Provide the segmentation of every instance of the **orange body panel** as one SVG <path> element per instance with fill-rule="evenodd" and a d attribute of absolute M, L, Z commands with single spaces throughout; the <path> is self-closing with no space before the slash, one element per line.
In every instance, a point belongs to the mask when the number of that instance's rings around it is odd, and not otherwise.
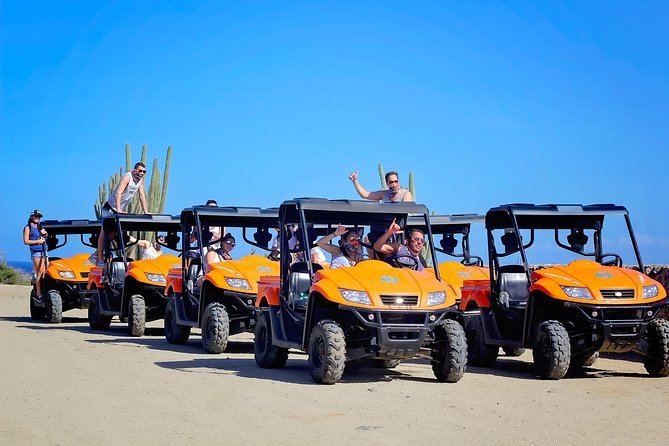
<path fill-rule="evenodd" d="M 458 307 L 462 311 L 475 308 L 490 308 L 490 280 L 465 280 L 462 289 L 462 297 Z"/>
<path fill-rule="evenodd" d="M 261 276 L 269 275 L 270 276 L 279 276 L 279 267 L 278 262 L 271 261 L 264 256 L 254 255 L 249 255 L 237 260 L 229 260 L 215 263 L 208 266 L 208 270 L 204 276 L 203 282 L 208 282 L 217 288 L 256 295 L 258 291 L 258 282 Z M 231 287 L 226 280 L 226 278 L 235 279 L 245 279 L 251 289 Z"/>
<path fill-rule="evenodd" d="M 175 255 L 169 254 L 164 254 L 154 259 L 147 259 L 134 261 L 129 263 L 126 277 L 131 277 L 138 281 L 138 282 L 150 285 L 162 285 L 166 283 L 162 281 L 150 281 L 146 274 L 161 274 L 165 279 L 172 268 L 178 268 L 180 272 L 181 263 L 181 259 Z"/>
<path fill-rule="evenodd" d="M 72 257 L 50 261 L 46 274 L 55 280 L 70 282 L 86 282 L 92 265 L 88 260 L 89 256 L 88 254 L 79 254 Z M 69 272 L 74 274 L 74 278 L 62 277 L 58 272 Z"/>
<path fill-rule="evenodd" d="M 171 291 L 172 292 L 177 293 L 182 293 L 182 269 L 180 264 L 178 268 L 170 268 L 166 280 L 165 295 L 169 295 Z"/>
<path fill-rule="evenodd" d="M 565 266 L 559 266 L 538 270 L 532 273 L 532 284 L 529 291 L 539 291 L 564 301 L 602 305 L 631 305 L 643 303 L 652 303 L 664 299 L 666 295 L 666 291 L 660 283 L 640 272 L 625 268 L 610 266 L 603 266 L 596 262 L 588 260 L 576 260 Z M 593 299 L 572 298 L 566 295 L 560 286 L 587 287 Z M 634 289 L 634 297 L 626 299 L 619 298 L 609 299 L 604 299 L 600 290 L 611 290 Z M 643 286 L 656 285 L 658 289 L 658 296 L 651 298 L 643 299 Z"/>
<path fill-rule="evenodd" d="M 89 289 L 100 288 L 104 288 L 104 286 L 101 282 L 102 278 L 102 267 L 92 266 L 88 278 L 88 283 L 87 288 Z"/>
<path fill-rule="evenodd" d="M 489 281 L 490 276 L 488 267 L 470 266 L 466 266 L 458 262 L 448 261 L 439 264 L 439 271 L 442 281 L 449 285 L 452 290 L 455 294 L 458 301 L 462 298 L 462 288 L 466 280 L 482 280 Z"/>
<path fill-rule="evenodd" d="M 271 306 L 275 306 L 279 305 L 279 298 L 280 278 L 277 276 L 261 276 L 258 285 L 258 290 L 256 306 L 260 307 L 264 305 L 265 303 Z"/>
<path fill-rule="evenodd" d="M 367 260 L 352 267 L 320 270 L 316 272 L 310 293 L 319 293 L 332 302 L 351 307 L 357 307 L 365 309 L 376 308 L 410 310 L 434 310 L 446 308 L 455 305 L 455 294 L 443 283 L 437 280 L 431 271 L 414 271 L 406 269 L 393 267 L 385 262 L 374 260 Z M 270 305 L 278 305 L 279 287 L 279 278 L 263 278 L 258 295 L 258 304 L 265 298 Z M 418 303 L 409 307 L 405 305 L 385 305 L 381 299 L 381 295 L 398 296 L 418 296 Z M 372 305 L 362 304 L 345 300 L 341 294 L 340 289 L 345 289 L 366 292 Z M 428 293 L 442 291 L 446 293 L 446 299 L 443 304 L 427 306 Z"/>

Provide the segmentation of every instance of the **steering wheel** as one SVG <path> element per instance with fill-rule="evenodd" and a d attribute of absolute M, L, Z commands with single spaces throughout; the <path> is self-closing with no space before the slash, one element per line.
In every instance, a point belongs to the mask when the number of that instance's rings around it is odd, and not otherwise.
<path fill-rule="evenodd" d="M 400 254 L 395 256 L 392 260 L 393 265 L 397 267 L 404 268 L 412 270 L 418 270 L 418 260 L 411 255 L 407 254 Z"/>
<path fill-rule="evenodd" d="M 600 256 L 599 262 L 604 266 L 611 266 L 622 267 L 623 263 L 622 259 L 618 254 L 612 253 L 605 253 Z M 612 259 L 608 260 L 604 260 L 605 258 L 606 257 L 612 257 Z"/>
<path fill-rule="evenodd" d="M 460 263 L 465 266 L 474 266 L 483 267 L 483 259 L 477 256 L 469 256 L 468 258 L 464 258 Z"/>

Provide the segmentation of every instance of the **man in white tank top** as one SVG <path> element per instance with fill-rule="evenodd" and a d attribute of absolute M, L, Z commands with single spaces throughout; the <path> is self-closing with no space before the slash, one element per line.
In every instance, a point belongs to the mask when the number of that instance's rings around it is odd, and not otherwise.
<path fill-rule="evenodd" d="M 375 201 L 392 202 L 413 202 L 414 199 L 410 191 L 400 186 L 397 172 L 393 171 L 386 173 L 385 179 L 388 190 L 380 190 L 372 192 L 368 192 L 358 181 L 358 172 L 356 171 L 349 175 L 349 179 L 353 182 L 357 192 L 362 198 Z"/>
<path fill-rule="evenodd" d="M 130 202 L 138 191 L 141 206 L 145 214 L 149 214 L 146 202 L 144 183 L 144 177 L 147 171 L 144 163 L 138 161 L 131 172 L 126 172 L 122 177 L 118 185 L 111 191 L 108 199 L 104 204 L 101 210 L 101 217 L 105 217 L 112 214 L 119 213 L 127 213 L 128 207 Z M 101 229 L 98 239 L 98 244 L 97 251 L 92 255 L 90 259 L 95 260 L 96 266 L 102 263 L 105 236 L 104 229 Z"/>

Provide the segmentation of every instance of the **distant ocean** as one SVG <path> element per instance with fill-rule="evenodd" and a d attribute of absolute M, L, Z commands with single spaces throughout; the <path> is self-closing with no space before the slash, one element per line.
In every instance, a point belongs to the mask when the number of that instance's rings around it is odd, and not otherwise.
<path fill-rule="evenodd" d="M 33 263 L 29 261 L 11 261 L 7 260 L 6 263 L 8 266 L 18 270 L 20 270 L 24 272 L 29 273 L 33 270 Z"/>

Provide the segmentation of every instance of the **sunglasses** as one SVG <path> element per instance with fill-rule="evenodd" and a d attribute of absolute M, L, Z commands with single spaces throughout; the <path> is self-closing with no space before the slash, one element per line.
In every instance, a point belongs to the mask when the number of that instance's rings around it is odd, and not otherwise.
<path fill-rule="evenodd" d="M 234 246 L 237 244 L 233 241 L 231 241 L 229 240 L 224 242 L 228 245 Z"/>
<path fill-rule="evenodd" d="M 138 173 L 146 173 L 146 170 L 144 170 L 138 169 Z"/>
<path fill-rule="evenodd" d="M 425 242 L 425 240 L 423 238 L 413 237 L 410 239 L 412 240 L 416 243 L 424 244 Z"/>
<path fill-rule="evenodd" d="M 360 238 L 358 237 L 351 237 L 353 238 L 349 238 L 348 241 L 353 242 L 357 242 L 355 241 L 359 242 L 360 240 Z"/>
<path fill-rule="evenodd" d="M 391 180 L 393 181 L 388 181 L 388 185 L 389 184 L 399 183 L 399 180 Z"/>

